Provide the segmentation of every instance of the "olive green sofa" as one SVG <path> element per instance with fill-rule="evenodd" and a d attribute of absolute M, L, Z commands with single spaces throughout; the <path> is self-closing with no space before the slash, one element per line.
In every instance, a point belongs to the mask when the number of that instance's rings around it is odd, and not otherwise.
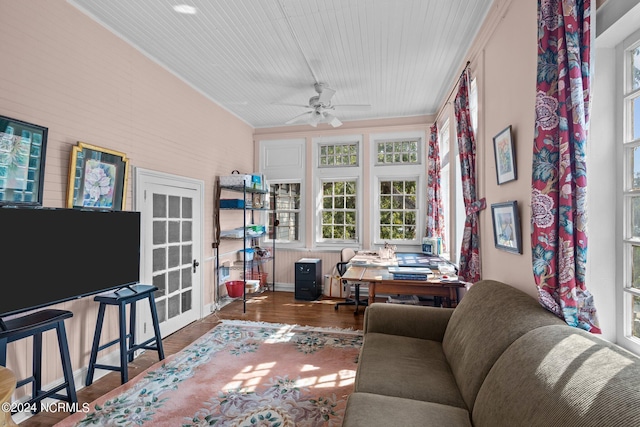
<path fill-rule="evenodd" d="M 598 336 L 570 326 L 545 309 L 531 296 L 504 283 L 487 280 L 473 284 L 456 309 L 375 303 L 366 308 L 363 330 L 364 341 L 359 358 L 353 393 L 349 396 L 343 422 L 344 427 L 359 426 L 478 426 L 482 427 L 517 426 L 640 426 L 640 358 Z"/>

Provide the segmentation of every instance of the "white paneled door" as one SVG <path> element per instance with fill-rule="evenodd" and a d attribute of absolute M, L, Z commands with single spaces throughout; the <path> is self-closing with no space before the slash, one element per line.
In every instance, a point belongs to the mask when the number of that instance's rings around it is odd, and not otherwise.
<path fill-rule="evenodd" d="M 136 202 L 141 214 L 142 227 L 141 248 L 141 282 L 155 285 L 158 289 L 155 294 L 155 299 L 162 336 L 164 337 L 200 318 L 202 310 L 201 305 L 202 284 L 201 275 L 201 207 L 203 182 L 146 171 L 136 170 Z M 141 320 L 139 333 L 141 338 L 152 336 L 152 329 L 148 319 L 148 308 L 139 303 Z"/>

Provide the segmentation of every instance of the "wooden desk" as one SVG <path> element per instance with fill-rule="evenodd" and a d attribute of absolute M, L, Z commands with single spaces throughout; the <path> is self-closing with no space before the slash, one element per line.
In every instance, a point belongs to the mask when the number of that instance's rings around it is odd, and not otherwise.
<path fill-rule="evenodd" d="M 376 293 L 380 293 L 406 295 L 427 295 L 444 298 L 445 306 L 449 307 L 453 307 L 457 306 L 457 289 L 465 287 L 465 282 L 444 280 L 437 278 L 426 280 L 394 280 L 386 267 L 374 267 L 350 266 L 342 277 L 349 281 L 369 282 L 369 304 L 374 303 Z"/>

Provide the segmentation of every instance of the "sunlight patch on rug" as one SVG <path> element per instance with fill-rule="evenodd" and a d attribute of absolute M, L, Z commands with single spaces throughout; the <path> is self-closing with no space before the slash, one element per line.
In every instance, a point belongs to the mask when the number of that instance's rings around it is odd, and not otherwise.
<path fill-rule="evenodd" d="M 157 363 L 130 381 L 91 403 L 89 413 L 75 413 L 59 423 L 55 427 L 102 425 L 107 426 L 258 426 L 341 426 L 347 397 L 352 392 L 359 351 L 362 344 L 362 331 L 348 329 L 322 328 L 261 322 L 224 320 L 210 331 L 180 352 Z"/>

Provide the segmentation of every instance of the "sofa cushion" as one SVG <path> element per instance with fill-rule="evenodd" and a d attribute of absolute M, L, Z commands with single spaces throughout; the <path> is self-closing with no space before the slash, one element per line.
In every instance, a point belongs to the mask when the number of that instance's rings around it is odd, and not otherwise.
<path fill-rule="evenodd" d="M 457 385 L 442 351 L 442 346 L 440 342 L 415 338 L 376 333 L 366 333 L 360 354 L 354 387 L 355 392 L 366 392 L 445 404 L 467 409 L 458 389 Z"/>
<path fill-rule="evenodd" d="M 454 311 L 449 322 L 443 338 L 443 349 L 464 400 L 471 412 L 478 391 L 491 367 L 509 345 L 529 331 L 541 326 L 558 324 L 565 325 L 563 321 L 542 307 L 537 300 L 522 291 L 500 282 L 489 280 L 474 283 Z"/>
<path fill-rule="evenodd" d="M 640 426 L 640 358 L 584 330 L 566 326 L 547 326 L 531 331 L 512 344 L 497 361 L 487 376 L 477 396 L 472 418 L 475 426 L 561 426 L 566 427 L 577 426 Z"/>
<path fill-rule="evenodd" d="M 367 393 L 354 393 L 349 396 L 343 422 L 343 427 L 360 427 L 364 426 L 371 427 L 387 427 L 391 426 L 416 427 L 440 427 L 444 426 L 451 427 L 471 427 L 468 410 L 435 403 Z"/>

